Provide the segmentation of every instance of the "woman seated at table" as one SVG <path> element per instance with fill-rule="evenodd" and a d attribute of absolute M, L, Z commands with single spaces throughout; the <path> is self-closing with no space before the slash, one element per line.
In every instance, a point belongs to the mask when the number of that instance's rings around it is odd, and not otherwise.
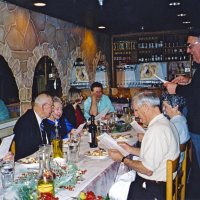
<path fill-rule="evenodd" d="M 44 119 L 43 122 L 44 127 L 43 128 L 47 133 L 49 142 L 51 142 L 53 138 L 54 139 L 56 135 L 55 130 L 55 126 L 57 120 L 58 126 L 58 133 L 62 140 L 69 137 L 69 134 L 73 134 L 75 130 L 73 125 L 63 116 L 62 117 L 63 111 L 63 107 L 61 99 L 59 97 L 55 96 L 54 98 L 53 96 L 53 107 L 54 105 L 53 111 L 48 119 Z"/>
<path fill-rule="evenodd" d="M 78 126 L 86 121 L 84 117 L 84 115 L 79 105 L 82 103 L 83 98 L 80 90 L 74 87 L 71 87 L 68 94 L 68 102 L 66 106 L 63 110 L 63 114 L 76 129 Z"/>
<path fill-rule="evenodd" d="M 180 144 L 183 144 L 187 142 L 190 138 L 186 119 L 182 113 L 183 110 L 186 105 L 186 101 L 185 101 L 184 97 L 177 95 L 164 93 L 162 96 L 162 106 L 163 112 L 166 116 L 170 118 L 170 121 L 173 123 L 177 130 L 179 134 L 180 142 Z M 180 163 L 181 163 L 184 157 L 183 153 L 182 152 L 180 159 Z"/>

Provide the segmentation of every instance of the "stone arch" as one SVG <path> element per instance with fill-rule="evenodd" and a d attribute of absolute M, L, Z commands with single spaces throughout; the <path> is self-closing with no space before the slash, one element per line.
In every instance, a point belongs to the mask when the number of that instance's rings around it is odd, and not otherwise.
<path fill-rule="evenodd" d="M 30 89 L 32 89 L 33 79 L 34 74 L 36 66 L 39 61 L 43 56 L 47 56 L 52 59 L 58 71 L 60 80 L 61 80 L 62 88 L 63 90 L 64 85 L 62 81 L 64 80 L 64 77 L 62 69 L 62 62 L 58 60 L 57 51 L 52 47 L 50 47 L 50 45 L 46 43 L 40 46 L 37 46 L 33 51 L 33 56 L 30 58 L 29 59 L 27 65 L 28 65 L 30 70 L 28 71 L 27 75 L 27 79 L 31 79 L 31 85 Z"/>
<path fill-rule="evenodd" d="M 19 92 L 22 86 L 20 83 L 21 74 L 20 63 L 19 59 L 15 59 L 12 54 L 12 52 L 8 45 L 6 44 L 4 44 L 0 43 L 0 55 L 2 55 L 7 63 L 8 63 L 8 65 L 12 72 L 14 77 L 15 77 L 15 79 Z M 19 94 L 19 98 L 20 100 L 20 96 Z"/>

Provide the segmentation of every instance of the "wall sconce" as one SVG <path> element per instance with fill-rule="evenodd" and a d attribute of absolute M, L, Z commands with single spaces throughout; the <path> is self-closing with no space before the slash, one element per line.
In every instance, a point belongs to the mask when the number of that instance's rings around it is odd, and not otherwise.
<path fill-rule="evenodd" d="M 99 62 L 96 68 L 95 80 L 96 82 L 100 82 L 103 86 L 103 88 L 106 88 L 108 85 L 108 79 L 107 70 L 105 65 L 103 61 L 99 61 Z"/>

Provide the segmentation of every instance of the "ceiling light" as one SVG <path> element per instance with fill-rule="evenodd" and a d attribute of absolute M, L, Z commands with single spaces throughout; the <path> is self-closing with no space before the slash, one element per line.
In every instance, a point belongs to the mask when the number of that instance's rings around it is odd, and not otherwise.
<path fill-rule="evenodd" d="M 176 15 L 179 17 L 185 17 L 186 15 L 186 13 L 180 13 Z"/>
<path fill-rule="evenodd" d="M 190 24 L 192 22 L 188 21 L 184 21 L 181 23 L 186 24 Z"/>
<path fill-rule="evenodd" d="M 103 0 L 98 0 L 100 6 L 103 6 Z"/>
<path fill-rule="evenodd" d="M 41 7 L 42 7 L 46 6 L 46 2 L 43 0 L 37 0 L 34 2 L 34 6 Z"/>
<path fill-rule="evenodd" d="M 106 27 L 102 25 L 97 27 L 99 28 L 97 29 L 105 29 Z"/>
<path fill-rule="evenodd" d="M 178 2 L 171 2 L 170 1 L 169 6 L 180 6 L 181 3 L 177 1 Z"/>

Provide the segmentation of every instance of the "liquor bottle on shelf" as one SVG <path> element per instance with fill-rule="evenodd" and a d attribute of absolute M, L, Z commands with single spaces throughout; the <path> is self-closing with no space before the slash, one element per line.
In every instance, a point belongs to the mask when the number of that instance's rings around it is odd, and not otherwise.
<path fill-rule="evenodd" d="M 59 157 L 61 158 L 63 157 L 62 146 L 62 140 L 58 132 L 58 122 L 56 119 L 55 124 L 55 137 L 52 141 L 53 151 L 53 157 L 55 158 Z"/>
<path fill-rule="evenodd" d="M 89 126 L 89 135 L 88 133 L 89 137 L 89 142 L 90 148 L 94 148 L 98 146 L 97 141 L 97 127 L 95 123 L 95 119 L 94 115 L 91 115 L 91 122 Z"/>

